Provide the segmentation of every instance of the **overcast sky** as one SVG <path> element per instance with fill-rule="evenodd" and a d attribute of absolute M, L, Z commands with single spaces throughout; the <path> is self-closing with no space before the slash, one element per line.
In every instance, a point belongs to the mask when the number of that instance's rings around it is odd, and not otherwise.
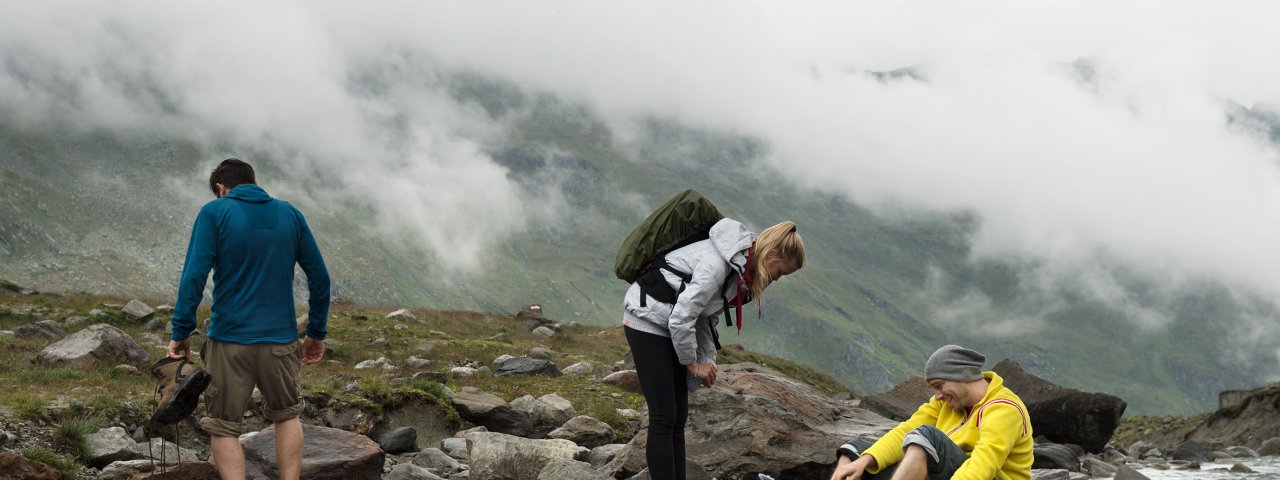
<path fill-rule="evenodd" d="M 973 240 L 975 258 L 1027 258 L 1058 278 L 1093 275 L 1095 262 L 1116 262 L 1175 283 L 1205 277 L 1251 294 L 1280 298 L 1280 181 L 1277 146 L 1251 126 L 1227 122 L 1230 106 L 1280 112 L 1280 2 L 1065 2 L 1061 1 L 917 2 L 387 2 L 379 4 L 270 1 L 219 3 L 2 1 L 0 11 L 0 109 L 17 121 L 36 124 L 56 117 L 89 128 L 155 128 L 266 145 L 310 170 L 345 172 L 347 186 L 370 197 L 381 226 L 413 232 L 457 268 L 472 268 L 494 239 L 518 232 L 533 207 L 519 204 L 517 189 L 479 147 L 502 130 L 480 112 L 451 100 L 431 70 L 395 69 L 397 58 L 420 56 L 442 71 L 471 70 L 589 105 L 620 127 L 639 117 L 654 114 L 763 140 L 778 171 L 801 186 L 841 194 L 866 206 L 976 212 L 982 225 Z M 351 89 L 351 77 L 370 64 L 392 69 L 386 95 L 374 98 Z M 885 81 L 867 73 L 904 68 L 915 75 Z M 392 118 L 405 128 L 394 141 L 382 132 Z"/>

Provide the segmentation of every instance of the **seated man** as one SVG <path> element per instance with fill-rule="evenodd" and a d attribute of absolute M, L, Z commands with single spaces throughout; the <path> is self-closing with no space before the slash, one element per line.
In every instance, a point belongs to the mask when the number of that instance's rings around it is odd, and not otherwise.
<path fill-rule="evenodd" d="M 933 397 L 906 420 L 873 444 L 857 438 L 837 449 L 838 465 L 831 480 L 882 479 L 911 479 L 1026 480 L 1030 478 L 1034 444 L 1029 416 L 1021 399 L 1013 392 L 1003 386 L 1003 379 L 993 371 L 981 371 L 985 361 L 983 354 L 955 345 L 948 345 L 937 350 L 926 362 L 925 378 L 933 392 Z"/>

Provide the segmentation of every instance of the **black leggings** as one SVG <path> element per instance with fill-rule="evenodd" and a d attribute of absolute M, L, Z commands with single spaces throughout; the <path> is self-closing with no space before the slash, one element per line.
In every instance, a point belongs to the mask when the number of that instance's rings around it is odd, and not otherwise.
<path fill-rule="evenodd" d="M 654 480 L 682 480 L 686 479 L 685 464 L 685 443 L 684 430 L 688 415 L 688 391 L 686 382 L 687 368 L 679 362 L 670 338 L 639 331 L 626 327 L 625 334 L 632 352 L 638 378 L 649 409 L 649 420 L 646 455 L 650 478 Z"/>

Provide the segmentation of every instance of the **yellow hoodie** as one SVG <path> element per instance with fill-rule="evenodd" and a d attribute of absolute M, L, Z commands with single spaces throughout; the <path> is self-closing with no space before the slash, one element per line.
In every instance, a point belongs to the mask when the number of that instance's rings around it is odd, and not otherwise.
<path fill-rule="evenodd" d="M 1030 419 L 1024 404 L 1016 394 L 1003 386 L 1003 380 L 996 372 L 986 371 L 983 377 L 990 382 L 986 394 L 978 404 L 965 411 L 956 411 L 935 398 L 920 406 L 913 416 L 893 429 L 864 452 L 875 458 L 877 468 L 867 472 L 875 473 L 900 461 L 903 456 L 902 442 L 906 434 L 922 425 L 932 425 L 942 431 L 969 456 L 952 477 L 957 480 L 1029 480 L 1033 459 L 1033 441 Z"/>

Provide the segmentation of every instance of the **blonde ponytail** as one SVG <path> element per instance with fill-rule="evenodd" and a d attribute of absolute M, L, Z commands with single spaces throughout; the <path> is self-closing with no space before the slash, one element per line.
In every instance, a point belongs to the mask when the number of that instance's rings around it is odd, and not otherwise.
<path fill-rule="evenodd" d="M 805 254 L 803 240 L 796 230 L 796 224 L 791 221 L 784 221 L 762 231 L 758 236 L 752 248 L 750 264 L 748 266 L 751 281 L 749 287 L 751 297 L 756 303 L 758 311 L 763 308 L 763 291 L 771 282 L 766 269 L 766 263 L 771 258 L 770 253 L 784 261 L 793 265 L 798 269 L 804 266 Z"/>

